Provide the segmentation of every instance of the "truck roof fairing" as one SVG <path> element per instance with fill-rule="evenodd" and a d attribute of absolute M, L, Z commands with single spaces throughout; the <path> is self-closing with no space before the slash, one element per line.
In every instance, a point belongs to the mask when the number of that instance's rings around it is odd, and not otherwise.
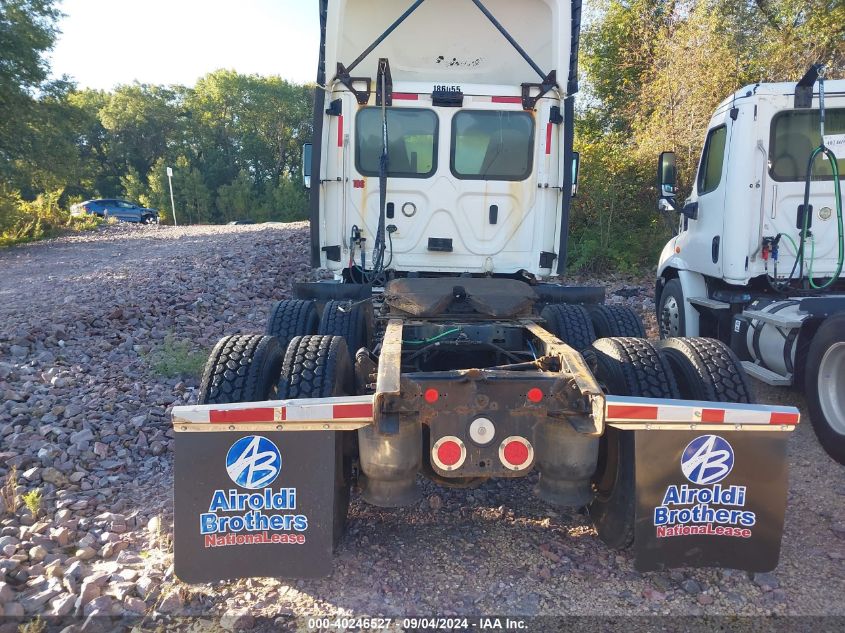
<path fill-rule="evenodd" d="M 471 0 L 425 0 L 396 30 L 372 51 L 355 69 L 353 75 L 375 77 L 379 58 L 389 58 L 394 81 L 431 81 L 440 84 L 497 84 L 518 85 L 539 80 L 535 72 Z M 563 82 L 569 73 L 572 27 L 572 0 L 484 0 L 484 5 L 545 72 L 555 70 Z M 409 0 L 328 0 L 325 56 L 327 81 L 334 78 L 339 63 L 348 66 L 414 3 Z"/>

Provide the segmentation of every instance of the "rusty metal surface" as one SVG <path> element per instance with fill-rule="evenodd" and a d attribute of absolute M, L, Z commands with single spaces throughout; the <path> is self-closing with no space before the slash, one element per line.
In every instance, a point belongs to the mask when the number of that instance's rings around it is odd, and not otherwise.
<path fill-rule="evenodd" d="M 605 396 L 603 391 L 590 370 L 582 355 L 537 324 L 532 321 L 523 321 L 523 326 L 542 343 L 545 355 L 557 357 L 561 364 L 561 372 L 570 377 L 573 390 L 578 392 L 583 400 L 585 415 L 577 421 L 576 430 L 591 435 L 600 435 L 604 433 Z"/>
<path fill-rule="evenodd" d="M 384 334 L 378 367 L 376 390 L 374 401 L 374 421 L 378 430 L 389 432 L 398 432 L 398 418 L 392 417 L 391 413 L 385 405 L 385 400 L 400 398 L 401 382 L 401 366 L 403 327 L 403 321 L 399 319 L 391 319 L 388 323 Z"/>
<path fill-rule="evenodd" d="M 539 298 L 529 285 L 517 280 L 484 278 L 409 278 L 392 280 L 385 289 L 385 301 L 392 310 L 418 317 L 437 317 L 451 308 L 466 311 L 473 310 L 483 315 L 495 318 L 510 318 L 530 315 L 534 304 Z"/>

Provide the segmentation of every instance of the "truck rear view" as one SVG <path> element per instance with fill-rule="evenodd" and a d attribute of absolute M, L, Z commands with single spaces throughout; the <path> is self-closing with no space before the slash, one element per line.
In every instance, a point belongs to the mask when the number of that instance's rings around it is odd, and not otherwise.
<path fill-rule="evenodd" d="M 572 138 L 580 1 L 417 0 L 402 13 L 396 2 L 322 1 L 321 64 L 315 111 L 315 140 L 304 175 L 312 190 L 312 264 L 332 271 L 334 279 L 296 285 L 295 296 L 273 306 L 265 334 L 229 336 L 219 342 L 206 365 L 199 405 L 173 409 L 176 449 L 176 568 L 180 578 L 192 581 L 248 576 L 308 577 L 330 574 L 332 547 L 341 537 L 353 484 L 365 502 L 388 508 L 418 503 L 420 474 L 443 486 L 472 487 L 491 479 L 539 475 L 534 494 L 551 505 L 588 509 L 599 537 L 612 548 L 634 549 L 638 568 L 726 565 L 762 572 L 777 565 L 786 491 L 785 441 L 799 420 L 795 408 L 754 406 L 740 361 L 721 343 L 689 338 L 660 349 L 646 340 L 642 322 L 631 309 L 603 305 L 604 289 L 566 286 L 546 279 L 565 268 L 569 207 L 578 175 Z"/>
<path fill-rule="evenodd" d="M 312 185 L 312 219 L 313 263 L 353 280 L 379 266 L 372 251 L 384 241 L 386 261 L 395 272 L 436 272 L 549 276 L 564 262 L 561 256 L 572 186 L 572 95 L 577 89 L 577 76 L 569 70 L 576 55 L 580 7 L 569 2 L 538 0 L 517 3 L 495 0 L 481 6 L 495 19 L 489 21 L 473 1 L 428 0 L 410 6 L 411 13 L 362 60 L 360 56 L 400 14 L 396 2 L 352 0 L 327 3 L 325 18 L 326 36 L 322 52 L 328 85 L 317 93 Z M 521 55 L 498 29 L 507 25 L 506 31 L 526 56 Z M 381 177 L 389 182 L 382 202 Z M 384 149 L 388 165 L 381 172 Z"/>

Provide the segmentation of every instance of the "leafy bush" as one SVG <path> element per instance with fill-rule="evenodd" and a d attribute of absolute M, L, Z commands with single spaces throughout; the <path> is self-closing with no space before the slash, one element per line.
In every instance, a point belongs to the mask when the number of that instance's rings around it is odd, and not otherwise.
<path fill-rule="evenodd" d="M 149 359 L 150 366 L 155 373 L 166 378 L 192 377 L 197 379 L 201 374 L 208 354 L 202 351 L 197 351 L 189 341 L 177 339 L 173 335 L 168 335 L 161 346 L 150 354 Z"/>
<path fill-rule="evenodd" d="M 42 507 L 42 494 L 40 489 L 35 489 L 21 495 L 21 497 L 25 506 L 33 516 L 37 516 Z"/>
<path fill-rule="evenodd" d="M 33 201 L 22 200 L 19 193 L 5 188 L 0 188 L 0 248 L 57 236 L 68 231 L 89 230 L 98 227 L 102 220 L 93 216 L 72 217 L 70 212 L 58 206 L 61 192 L 57 191 L 41 194 Z"/>

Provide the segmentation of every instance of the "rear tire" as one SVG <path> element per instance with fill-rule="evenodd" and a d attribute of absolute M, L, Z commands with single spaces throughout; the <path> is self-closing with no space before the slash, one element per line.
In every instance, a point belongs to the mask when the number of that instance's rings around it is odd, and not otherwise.
<path fill-rule="evenodd" d="M 286 350 L 291 340 L 296 337 L 300 336 L 316 334 L 319 326 L 319 317 L 314 302 L 303 300 L 287 299 L 276 303 L 271 310 L 266 329 L 266 333 L 278 339 L 282 350 Z"/>
<path fill-rule="evenodd" d="M 656 307 L 656 317 L 661 340 L 673 337 L 686 337 L 685 318 L 685 303 L 682 286 L 679 279 L 671 279 L 666 283 L 660 296 L 659 303 Z"/>
<path fill-rule="evenodd" d="M 624 337 L 645 338 L 646 334 L 642 320 L 632 309 L 624 306 L 616 306 L 598 305 L 590 308 L 589 313 L 597 338 Z"/>
<path fill-rule="evenodd" d="M 366 314 L 363 308 L 359 305 L 353 305 L 349 302 L 332 300 L 326 303 L 318 329 L 318 334 L 338 336 L 345 338 L 350 358 L 353 358 L 359 349 L 367 345 L 367 337 Z"/>
<path fill-rule="evenodd" d="M 201 382 L 198 403 L 203 404 L 223 404 L 241 402 L 255 402 L 273 399 L 275 395 L 282 362 L 282 351 L 277 340 L 273 337 L 264 335 L 236 335 L 225 337 L 218 342 L 206 363 Z"/>
<path fill-rule="evenodd" d="M 323 398 L 354 394 L 353 373 L 350 356 L 343 337 L 312 335 L 293 338 L 289 345 L 283 361 L 278 390 L 280 398 Z M 336 545 L 345 530 L 352 478 L 352 465 L 357 456 L 357 433 L 353 431 L 335 431 L 338 435 L 336 443 L 336 476 L 333 515 L 334 519 L 333 532 Z"/>
<path fill-rule="evenodd" d="M 612 548 L 623 550 L 630 547 L 634 540 L 635 514 L 635 452 L 633 431 L 623 431 L 608 427 L 600 441 L 598 463 L 593 482 L 595 496 L 589 508 L 589 512 L 601 540 Z M 633 338 L 609 338 L 596 341 L 592 347 L 598 359 L 596 377 L 608 394 L 615 395 L 654 398 L 679 398 L 678 389 L 667 362 L 647 340 Z"/>
<path fill-rule="evenodd" d="M 833 459 L 841 464 L 845 464 L 845 314 L 835 314 L 823 322 L 812 339 L 806 361 L 805 380 L 805 389 L 812 426 L 823 448 Z"/>
<path fill-rule="evenodd" d="M 719 402 L 753 403 L 753 393 L 749 381 L 740 361 L 729 347 L 720 341 L 707 338 L 685 338 L 671 337 L 657 344 L 660 353 L 668 362 L 678 384 L 682 399 Z"/>
<path fill-rule="evenodd" d="M 596 334 L 588 310 L 581 305 L 561 304 L 552 304 L 543 309 L 541 316 L 546 322 L 546 329 L 575 349 L 579 351 L 586 349 L 596 340 Z"/>

